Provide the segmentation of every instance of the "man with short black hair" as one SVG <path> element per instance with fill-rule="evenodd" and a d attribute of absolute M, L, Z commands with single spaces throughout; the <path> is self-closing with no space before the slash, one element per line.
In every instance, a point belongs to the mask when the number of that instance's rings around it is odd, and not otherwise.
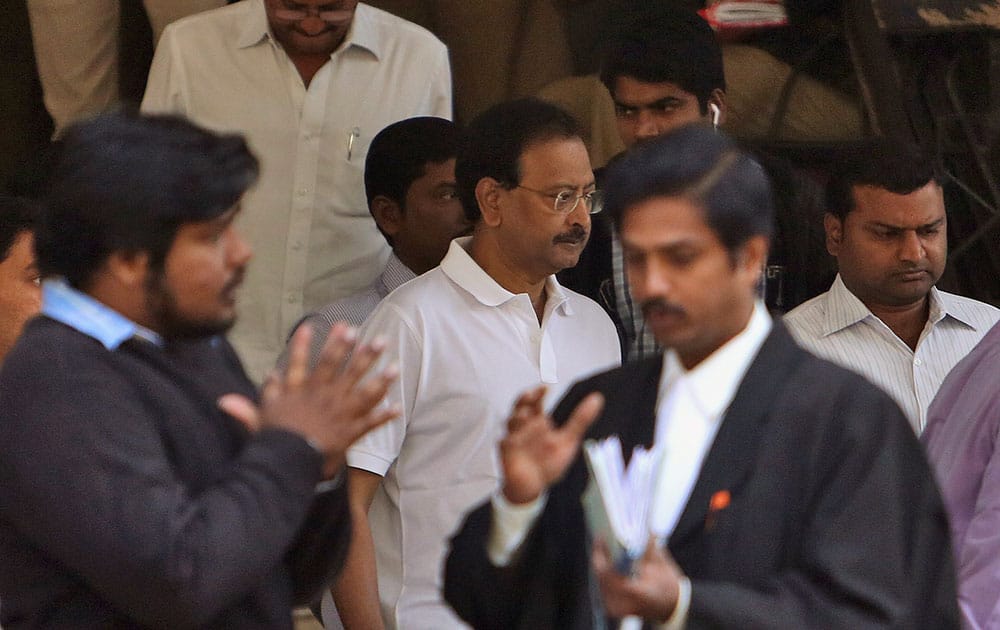
<path fill-rule="evenodd" d="M 935 286 L 944 271 L 947 255 L 947 221 L 943 192 L 934 164 L 918 148 L 882 138 L 859 145 L 839 161 L 827 187 L 827 211 L 824 221 L 828 252 L 837 259 L 839 273 L 829 291 L 799 306 L 784 317 L 790 331 L 802 347 L 861 374 L 887 391 L 904 410 L 915 432 L 920 433 L 926 424 L 927 409 L 948 372 L 970 351 L 1000 318 L 1000 310 L 987 304 L 938 290 Z"/>
<path fill-rule="evenodd" d="M 688 124 L 717 128 L 726 122 L 728 112 L 722 50 L 711 27 L 697 13 L 658 2 L 641 2 L 619 13 L 601 62 L 600 79 L 614 103 L 616 128 L 626 150 Z M 793 169 L 785 160 L 773 156 L 757 155 L 781 194 L 776 197 L 776 232 L 767 263 L 774 281 L 765 280 L 768 305 L 783 311 L 824 290 L 833 274 L 828 263 L 814 254 L 822 249 L 821 228 L 811 215 L 814 183 Z M 621 246 L 608 217 L 598 217 L 594 222 L 591 238 L 577 266 L 563 271 L 559 276 L 561 283 L 603 304 L 617 325 L 626 360 L 638 360 L 659 353 L 656 341 L 630 293 L 621 255 Z"/>
<path fill-rule="evenodd" d="M 773 213 L 770 185 L 760 165 L 722 136 L 702 127 L 686 127 L 633 150 L 611 167 L 606 180 L 606 205 L 620 232 L 632 293 L 665 353 L 577 383 L 556 407 L 554 424 L 540 405 L 541 388 L 523 394 L 516 404 L 500 447 L 504 478 L 494 498 L 471 513 L 452 542 L 446 566 L 445 597 L 461 617 L 474 628 L 615 628 L 614 620 L 635 616 L 665 628 L 957 628 L 954 580 L 942 503 L 919 445 L 893 401 L 859 376 L 803 352 L 757 298 L 756 288 L 767 253 Z M 579 452 L 581 439 L 619 435 L 626 461 L 635 445 L 657 448 L 661 459 L 649 516 L 650 542 L 627 576 L 613 566 L 605 545 L 594 541 L 586 530 L 581 499 L 589 477 Z"/>
<path fill-rule="evenodd" d="M 456 180 L 463 211 L 474 227 L 472 236 L 453 240 L 441 265 L 397 289 L 380 303 L 363 328 L 361 340 L 385 338 L 388 358 L 399 362 L 400 379 L 386 398 L 401 410 L 401 417 L 356 444 L 349 453 L 351 502 L 356 534 L 345 572 L 332 592 L 345 628 L 450 628 L 463 627 L 441 598 L 441 569 L 447 539 L 466 510 L 494 491 L 499 474 L 494 452 L 505 414 L 518 391 L 546 382 L 558 396 L 574 379 L 619 363 L 618 341 L 610 320 L 596 303 L 561 287 L 553 274 L 576 263 L 590 232 L 590 214 L 601 209 L 587 153 L 572 117 L 555 107 L 532 98 L 498 104 L 473 121 L 456 163 Z M 324 608 L 324 622 L 332 623 L 333 608 L 328 600 Z"/>
<path fill-rule="evenodd" d="M 27 200 L 0 194 L 0 366 L 20 334 L 26 322 L 39 311 L 41 300 L 40 278 L 34 256 L 34 228 L 37 217 L 37 209 L 34 203 Z"/>
<path fill-rule="evenodd" d="M 235 295 L 252 252 L 234 226 L 242 196 L 257 178 L 258 164 L 241 137 L 213 135 L 179 118 L 114 114 L 69 128 L 35 236 L 39 271 L 46 277 L 42 314 L 30 322 L 0 373 L 0 530 L 2 622 L 6 628 L 111 627 L 291 628 L 291 605 L 311 601 L 341 567 L 351 531 L 343 479 L 345 450 L 359 435 L 394 416 L 391 410 L 374 410 L 394 376 L 385 372 L 360 380 L 380 351 L 360 345 L 345 368 L 354 333 L 338 325 L 315 370 L 307 369 L 309 331 L 297 334 L 287 372 L 272 377 L 257 407 L 257 394 L 223 335 L 236 318 Z"/>
<path fill-rule="evenodd" d="M 312 358 L 317 357 L 331 327 L 340 320 L 360 327 L 383 298 L 405 282 L 437 266 L 445 255 L 452 239 L 468 232 L 470 227 L 457 196 L 454 169 L 462 132 L 449 120 L 432 117 L 417 117 L 394 123 L 378 133 L 369 148 L 365 166 L 365 186 L 369 210 L 379 230 L 393 250 L 381 275 L 364 291 L 332 302 L 303 320 L 313 326 Z"/>

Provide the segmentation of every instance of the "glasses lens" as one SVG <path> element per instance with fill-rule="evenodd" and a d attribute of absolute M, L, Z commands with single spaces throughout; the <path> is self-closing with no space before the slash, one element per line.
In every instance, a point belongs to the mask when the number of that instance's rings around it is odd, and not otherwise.
<path fill-rule="evenodd" d="M 567 214 L 571 212 L 575 207 L 579 198 L 572 191 L 562 191 L 555 196 L 554 208 L 556 212 Z"/>
<path fill-rule="evenodd" d="M 288 9 L 275 9 L 273 13 L 276 18 L 285 21 L 300 21 L 308 17 L 307 11 Z"/>
<path fill-rule="evenodd" d="M 588 204 L 588 210 L 590 214 L 598 214 L 603 208 L 603 191 L 595 190 L 585 197 Z"/>
<path fill-rule="evenodd" d="M 316 15 L 325 22 L 333 24 L 338 24 L 350 21 L 353 16 L 353 12 L 346 10 L 316 11 Z M 295 22 L 305 20 L 310 14 L 308 10 L 286 9 L 275 9 L 273 14 L 278 19 L 284 21 Z"/>

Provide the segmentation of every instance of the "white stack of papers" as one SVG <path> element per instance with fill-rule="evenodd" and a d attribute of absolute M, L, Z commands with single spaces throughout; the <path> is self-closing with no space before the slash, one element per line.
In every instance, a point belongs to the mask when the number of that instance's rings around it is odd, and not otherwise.
<path fill-rule="evenodd" d="M 780 0 L 720 0 L 699 11 L 713 29 L 720 31 L 756 29 L 788 26 L 787 10 Z"/>
<path fill-rule="evenodd" d="M 594 539 L 601 538 L 606 542 L 616 567 L 623 574 L 631 573 L 632 565 L 644 552 L 650 536 L 650 514 L 658 478 L 660 450 L 649 450 L 642 446 L 636 446 L 626 468 L 619 437 L 612 436 L 599 441 L 587 440 L 584 444 L 584 453 L 590 472 L 591 480 L 582 498 L 589 528 Z"/>
<path fill-rule="evenodd" d="M 783 5 L 772 2 L 747 2 L 737 1 L 720 3 L 715 7 L 714 16 L 719 22 L 727 23 L 782 24 L 787 24 L 787 14 Z"/>

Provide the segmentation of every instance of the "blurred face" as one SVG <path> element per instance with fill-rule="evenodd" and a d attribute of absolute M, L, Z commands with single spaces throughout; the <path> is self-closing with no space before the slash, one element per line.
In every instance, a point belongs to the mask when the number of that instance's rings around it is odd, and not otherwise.
<path fill-rule="evenodd" d="M 168 339 L 204 337 L 224 332 L 232 326 L 236 317 L 236 291 L 243 278 L 246 266 L 252 254 L 249 246 L 233 225 L 239 206 L 212 220 L 185 224 L 180 227 L 164 262 L 164 268 L 157 272 L 150 272 L 146 294 L 148 321 L 147 326 Z"/>
<path fill-rule="evenodd" d="M 668 132 L 689 124 L 700 122 L 710 123 L 712 118 L 702 113 L 696 96 L 669 82 L 657 83 L 649 83 L 627 76 L 621 76 L 616 79 L 612 96 L 615 104 L 616 119 L 620 136 L 626 147 L 630 147 L 639 142 L 660 136 Z"/>
<path fill-rule="evenodd" d="M 342 43 L 352 23 L 358 0 L 264 0 L 269 23 L 273 34 L 290 55 L 329 55 Z"/>
<path fill-rule="evenodd" d="M 34 237 L 30 232 L 24 232 L 15 238 L 5 259 L 0 262 L 0 363 L 14 344 L 21 332 L 25 323 L 41 309 L 41 292 L 38 272 L 33 251 Z"/>
<path fill-rule="evenodd" d="M 686 369 L 692 368 L 741 331 L 749 321 L 755 297 L 755 289 L 767 251 L 766 238 L 753 237 L 734 253 L 729 252 L 704 220 L 702 207 L 682 197 L 661 197 L 648 200 L 626 210 L 623 218 L 621 234 L 626 271 L 633 299 L 641 306 L 645 321 L 660 344 L 675 349 Z"/>
<path fill-rule="evenodd" d="M 520 186 L 509 189 L 502 189 L 500 195 L 500 233 L 510 266 L 518 269 L 534 283 L 552 274 L 575 265 L 589 237 L 591 223 L 586 200 L 580 200 L 571 212 L 564 214 L 554 211 L 555 197 L 565 191 L 579 196 L 595 190 L 595 182 L 585 144 L 578 138 L 555 138 L 527 146 L 519 161 L 521 177 Z"/>
<path fill-rule="evenodd" d="M 425 164 L 424 174 L 413 181 L 407 191 L 398 229 L 392 236 L 394 249 L 399 257 L 416 273 L 422 273 L 438 265 L 447 252 L 452 239 L 470 232 L 471 226 L 465 216 L 456 191 L 455 174 L 455 158 L 442 162 Z"/>
<path fill-rule="evenodd" d="M 839 270 L 846 287 L 870 308 L 911 306 L 922 302 L 943 273 L 947 256 L 946 218 L 942 189 L 932 182 L 910 194 L 902 195 L 872 186 L 857 186 L 852 189 L 856 207 L 842 221 L 831 215 L 825 217 L 828 250 L 838 261 Z"/>

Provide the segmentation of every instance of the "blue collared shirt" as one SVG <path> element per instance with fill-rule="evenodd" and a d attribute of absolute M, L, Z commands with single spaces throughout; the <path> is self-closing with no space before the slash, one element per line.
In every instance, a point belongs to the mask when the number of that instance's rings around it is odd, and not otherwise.
<path fill-rule="evenodd" d="M 135 336 L 142 338 L 159 346 L 163 346 L 164 342 L 161 336 L 150 330 L 137 324 L 101 302 L 71 287 L 63 279 L 50 279 L 44 281 L 42 289 L 42 314 L 47 316 L 99 341 L 110 351 L 114 351 L 125 341 Z"/>

